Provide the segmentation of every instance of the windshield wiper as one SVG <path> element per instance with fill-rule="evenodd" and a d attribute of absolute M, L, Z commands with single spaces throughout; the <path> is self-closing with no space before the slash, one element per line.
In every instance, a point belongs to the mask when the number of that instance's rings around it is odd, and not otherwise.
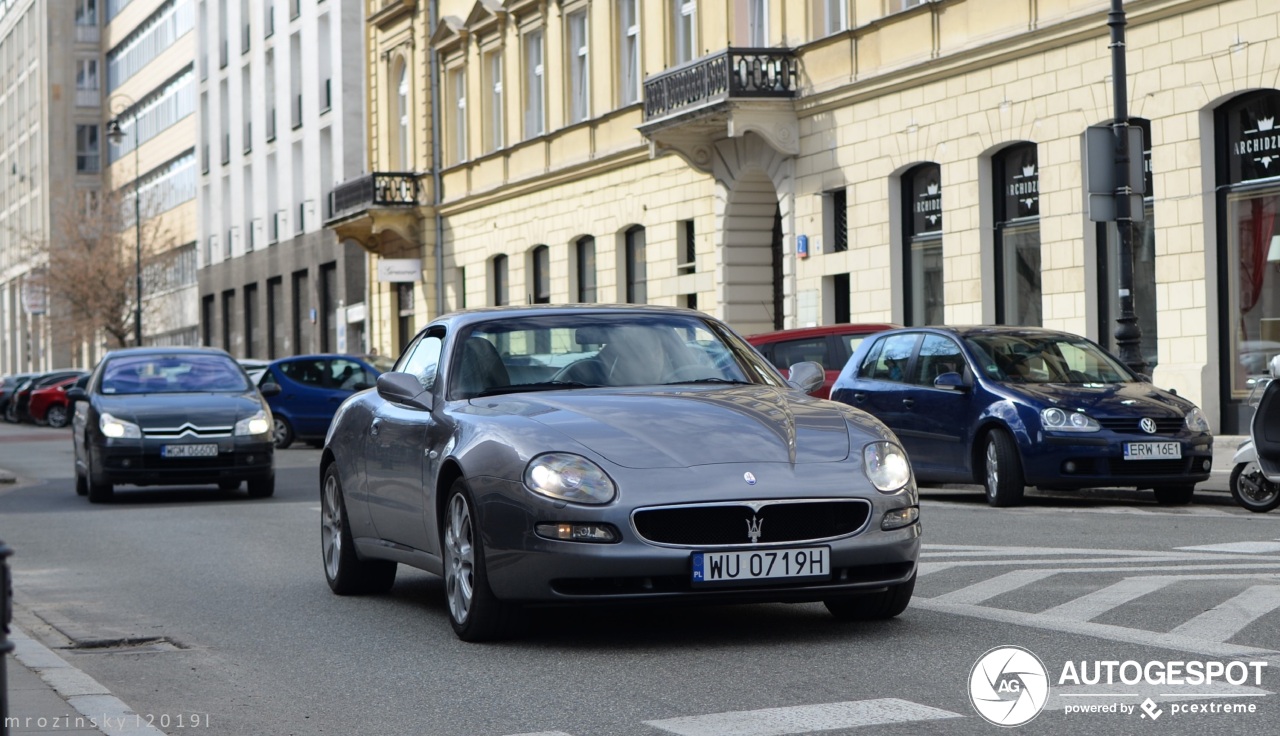
<path fill-rule="evenodd" d="M 668 382 L 660 385 L 669 385 L 692 384 L 706 383 L 736 385 L 754 385 L 749 381 L 716 377 L 704 377 L 706 378 L 691 379 Z"/>
<path fill-rule="evenodd" d="M 475 398 L 529 391 L 543 391 L 570 388 L 590 388 L 599 387 L 599 385 L 572 381 L 562 381 L 555 380 L 539 382 L 491 387 L 476 394 Z"/>

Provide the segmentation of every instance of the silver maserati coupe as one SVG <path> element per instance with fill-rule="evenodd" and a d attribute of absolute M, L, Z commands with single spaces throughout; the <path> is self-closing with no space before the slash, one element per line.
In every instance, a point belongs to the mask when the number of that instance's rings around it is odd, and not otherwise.
<path fill-rule="evenodd" d="M 907 458 L 891 430 L 863 411 L 805 395 L 824 379 L 820 365 L 800 362 L 784 377 L 728 326 L 698 311 L 652 306 L 571 305 L 476 309 L 443 316 L 423 329 L 374 388 L 355 394 L 340 407 L 328 433 L 320 466 L 323 561 L 327 582 L 338 595 L 384 593 L 393 586 L 399 563 L 443 577 L 451 623 L 459 638 L 473 642 L 510 635 L 528 606 L 610 603 L 821 601 L 836 618 L 885 619 L 903 612 L 913 592 L 921 534 L 917 490 Z"/>

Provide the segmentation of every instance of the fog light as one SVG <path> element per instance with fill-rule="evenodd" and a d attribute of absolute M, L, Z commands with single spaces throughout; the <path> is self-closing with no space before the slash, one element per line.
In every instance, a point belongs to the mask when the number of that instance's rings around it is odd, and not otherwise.
<path fill-rule="evenodd" d="M 612 525 L 606 524 L 576 523 L 559 523 L 545 522 L 535 525 L 535 531 L 538 536 L 548 539 L 570 541 L 608 543 L 616 542 L 619 538 L 618 532 Z"/>
<path fill-rule="evenodd" d="M 907 526 L 917 521 L 919 516 L 919 507 L 912 506 L 904 508 L 892 510 L 886 513 L 882 520 L 881 526 L 882 530 L 891 530 Z"/>
<path fill-rule="evenodd" d="M 1072 473 L 1076 472 L 1077 468 L 1075 461 L 1066 461 L 1063 465 L 1063 471 L 1066 473 Z"/>
<path fill-rule="evenodd" d="M 1211 459 L 1207 458 L 1202 461 L 1202 466 L 1205 471 L 1210 471 L 1212 463 Z"/>
<path fill-rule="evenodd" d="M 122 466 L 126 468 L 128 468 L 132 466 L 132 462 L 131 460 L 126 458 L 122 460 Z"/>

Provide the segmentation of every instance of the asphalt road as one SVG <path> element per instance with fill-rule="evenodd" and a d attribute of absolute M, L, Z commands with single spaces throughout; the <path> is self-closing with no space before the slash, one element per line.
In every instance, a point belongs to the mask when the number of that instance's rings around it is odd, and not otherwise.
<path fill-rule="evenodd" d="M 145 716 L 168 718 L 167 733 L 256 734 L 608 735 L 985 734 L 1004 732 L 981 717 L 970 700 L 970 676 L 977 660 L 994 647 L 1020 646 L 1040 658 L 1050 688 L 1045 710 L 1021 731 L 1039 734 L 1226 734 L 1275 732 L 1280 675 L 1280 514 L 1248 514 L 1220 494 L 1202 493 L 1188 508 L 1161 508 L 1144 493 L 1033 494 L 1019 509 L 989 509 L 975 489 L 933 489 L 923 492 L 924 555 L 913 605 L 895 621 L 861 624 L 836 623 L 820 605 L 534 611 L 522 639 L 474 646 L 457 641 L 448 626 L 440 580 L 404 567 L 390 596 L 342 599 L 328 592 L 320 562 L 317 450 L 299 447 L 278 453 L 277 495 L 263 501 L 213 488 L 118 490 L 116 503 L 96 507 L 74 493 L 68 430 L 0 425 L 0 465 L 23 477 L 14 487 L 0 486 L 0 538 L 12 547 L 17 623 Z M 1140 666 L 1158 674 L 1168 661 L 1223 662 L 1224 674 L 1211 684 L 1124 682 Z M 1114 664 L 1113 684 L 1086 685 L 1099 661 L 1137 662 L 1126 670 Z M 1255 708 L 1253 713 L 1184 713 L 1191 706 Z M 995 680 L 999 685 L 1036 689 L 1033 673 Z M 175 725 L 194 714 L 208 721 L 200 729 Z M 1069 661 L 1081 681 L 1062 683 Z M 1080 713 L 1082 707 L 1133 711 Z"/>

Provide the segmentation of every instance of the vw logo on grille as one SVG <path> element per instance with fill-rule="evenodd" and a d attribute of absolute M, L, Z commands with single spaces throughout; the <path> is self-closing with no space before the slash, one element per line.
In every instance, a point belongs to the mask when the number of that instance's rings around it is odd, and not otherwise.
<path fill-rule="evenodd" d="M 1139 425 L 1142 430 L 1149 434 L 1155 434 L 1157 431 L 1157 427 L 1156 423 L 1152 418 L 1145 417 L 1140 420 Z"/>
<path fill-rule="evenodd" d="M 757 482 L 756 478 L 753 473 L 749 472 L 745 472 L 743 477 L 745 481 L 748 485 L 754 486 Z"/>

